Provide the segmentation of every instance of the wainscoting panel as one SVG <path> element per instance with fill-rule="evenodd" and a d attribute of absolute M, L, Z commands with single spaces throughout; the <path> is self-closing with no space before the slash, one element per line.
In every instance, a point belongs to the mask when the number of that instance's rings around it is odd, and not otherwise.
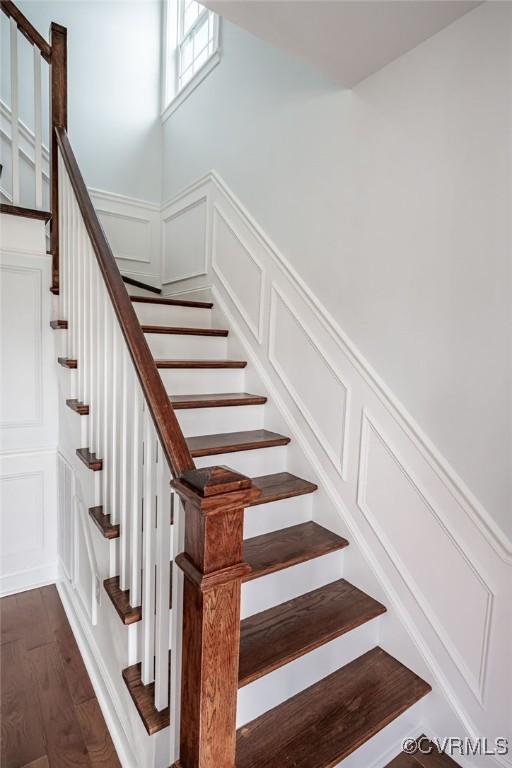
<path fill-rule="evenodd" d="M 257 341 L 261 343 L 262 333 L 264 272 L 260 263 L 217 205 L 213 203 L 212 264 L 213 269 L 234 301 L 238 304 L 239 310 Z"/>
<path fill-rule="evenodd" d="M 163 245 L 162 249 L 163 257 L 163 264 L 162 281 L 164 285 L 197 276 L 206 275 L 206 225 L 207 203 L 206 197 L 202 197 L 178 212 L 173 214 L 164 213 L 163 222 Z"/>

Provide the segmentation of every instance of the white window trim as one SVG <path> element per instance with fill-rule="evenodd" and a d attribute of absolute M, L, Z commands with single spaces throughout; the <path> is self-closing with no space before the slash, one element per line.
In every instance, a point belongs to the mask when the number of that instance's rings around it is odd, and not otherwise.
<path fill-rule="evenodd" d="M 218 15 L 214 13 L 214 24 L 213 51 L 200 68 L 186 84 L 171 100 L 167 102 L 167 95 L 169 91 L 169 82 L 172 81 L 177 89 L 178 76 L 177 69 L 178 44 L 177 40 L 178 16 L 178 0 L 169 0 L 164 5 L 164 31 L 165 37 L 163 49 L 163 59 L 162 98 L 164 106 L 161 116 L 162 124 L 173 114 L 204 79 L 217 65 L 221 60 L 220 48 L 219 19 Z"/>

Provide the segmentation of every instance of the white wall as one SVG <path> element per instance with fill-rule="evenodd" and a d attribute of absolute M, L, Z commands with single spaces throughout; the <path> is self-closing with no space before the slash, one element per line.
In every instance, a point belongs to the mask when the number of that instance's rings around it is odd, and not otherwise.
<path fill-rule="evenodd" d="M 222 26 L 222 63 L 164 124 L 164 199 L 213 168 L 217 170 L 313 292 L 501 527 L 511 535 L 511 371 L 510 232 L 511 31 L 512 9 L 507 3 L 486 3 L 350 91 L 343 92 L 302 64 L 227 23 Z"/>
<path fill-rule="evenodd" d="M 93 188 L 153 202 L 160 202 L 160 76 L 161 0 L 111 0 L 98 2 L 46 0 L 21 0 L 17 5 L 43 36 L 47 36 L 51 21 L 56 21 L 68 28 L 69 126 L 70 138 L 86 183 Z M 22 100 L 21 118 L 30 123 L 30 98 L 26 95 Z M 8 93 L 9 89 L 3 81 L 2 91 Z"/>
<path fill-rule="evenodd" d="M 0 223 L 1 353 L 0 390 L 0 595 L 55 581 L 57 574 L 57 526 L 56 463 L 58 432 L 55 363 L 52 332 L 49 326 L 50 310 L 51 257 L 47 256 L 43 223 L 2 215 Z"/>

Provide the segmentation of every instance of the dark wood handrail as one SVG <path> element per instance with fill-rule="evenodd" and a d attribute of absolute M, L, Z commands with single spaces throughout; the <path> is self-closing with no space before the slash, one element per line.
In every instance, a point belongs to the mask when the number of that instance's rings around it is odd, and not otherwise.
<path fill-rule="evenodd" d="M 10 18 L 14 19 L 20 31 L 27 39 L 30 43 L 38 47 L 44 59 L 51 64 L 51 58 L 52 50 L 49 44 L 33 26 L 30 22 L 11 0 L 1 0 L 0 5 L 2 11 Z"/>
<path fill-rule="evenodd" d="M 58 126 L 55 130 L 57 142 L 71 182 L 80 210 L 125 339 L 146 401 L 149 407 L 162 448 L 175 478 L 179 478 L 184 471 L 194 469 L 195 465 L 144 335 L 111 250 L 96 213 L 77 163 L 66 131 Z"/>

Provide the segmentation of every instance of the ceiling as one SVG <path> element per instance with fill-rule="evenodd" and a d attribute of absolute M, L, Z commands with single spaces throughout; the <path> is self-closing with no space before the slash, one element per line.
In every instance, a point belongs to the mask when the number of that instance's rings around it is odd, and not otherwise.
<path fill-rule="evenodd" d="M 463 0 L 203 0 L 203 3 L 223 17 L 281 49 L 307 62 L 345 87 L 350 88 L 442 29 L 481 3 L 477 1 Z"/>

